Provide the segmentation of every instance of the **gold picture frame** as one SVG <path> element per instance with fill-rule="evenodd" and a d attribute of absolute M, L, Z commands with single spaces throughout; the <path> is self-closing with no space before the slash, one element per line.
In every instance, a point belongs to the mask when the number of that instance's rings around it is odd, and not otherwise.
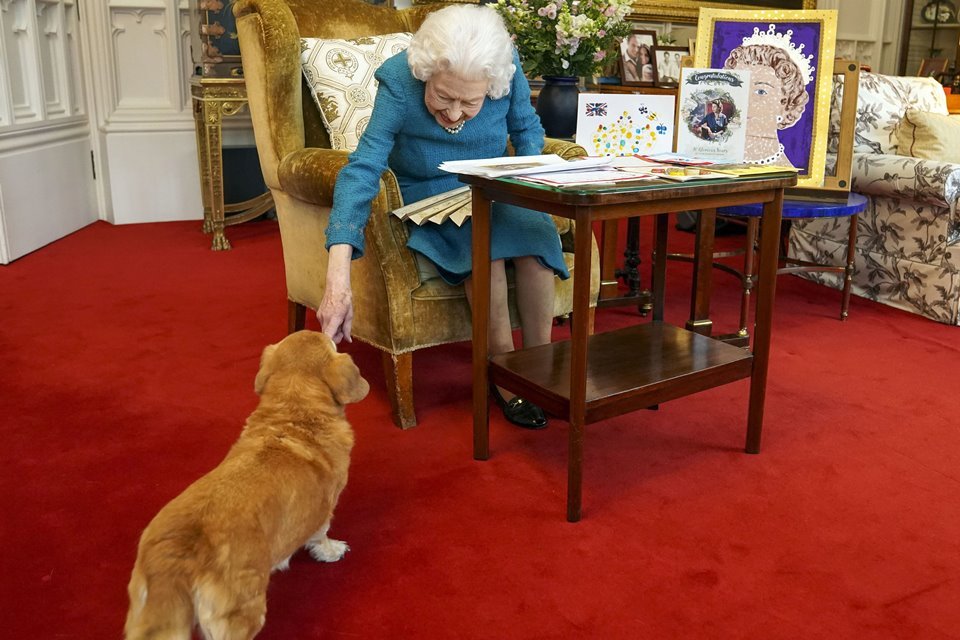
<path fill-rule="evenodd" d="M 764 47 L 787 50 L 795 64 L 771 58 L 771 62 L 746 62 L 748 69 L 773 69 L 772 80 L 761 76 L 759 71 L 751 72 L 751 83 L 757 83 L 757 95 L 779 95 L 777 89 L 770 90 L 769 82 L 792 82 L 795 98 L 779 100 L 768 108 L 758 106 L 754 113 L 755 95 L 751 96 L 751 113 L 748 117 L 748 162 L 794 165 L 798 170 L 798 188 L 822 188 L 824 180 L 837 26 L 836 10 L 804 11 L 775 10 L 757 11 L 702 9 L 698 25 L 695 68 L 722 68 L 738 59 L 749 60 L 753 48 L 746 45 L 765 43 Z M 752 134 L 757 141 L 757 158 L 749 160 L 751 128 L 760 132 Z M 793 69 L 792 80 L 781 74 L 783 63 Z M 766 149 L 769 137 L 774 137 L 781 149 Z M 776 113 L 776 120 L 765 117 Z M 767 158 L 766 150 L 774 154 Z"/>
<path fill-rule="evenodd" d="M 706 1 L 692 0 L 638 0 L 633 3 L 633 10 L 628 19 L 632 21 L 649 21 L 672 22 L 697 23 L 700 8 L 711 9 L 742 10 L 749 10 L 754 11 L 766 9 L 795 10 L 809 10 L 816 9 L 816 0 L 735 0 L 731 1 L 717 0 Z"/>

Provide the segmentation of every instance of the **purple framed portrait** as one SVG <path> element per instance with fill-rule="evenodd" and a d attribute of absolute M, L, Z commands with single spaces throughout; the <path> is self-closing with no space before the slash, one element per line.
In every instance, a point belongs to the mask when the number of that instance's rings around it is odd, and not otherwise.
<path fill-rule="evenodd" d="M 697 66 L 745 70 L 751 73 L 751 87 L 747 123 L 746 162 L 759 165 L 790 166 L 798 168 L 798 181 L 801 186 L 817 186 L 823 182 L 837 15 L 832 11 L 753 11 L 703 10 L 698 32 Z"/>

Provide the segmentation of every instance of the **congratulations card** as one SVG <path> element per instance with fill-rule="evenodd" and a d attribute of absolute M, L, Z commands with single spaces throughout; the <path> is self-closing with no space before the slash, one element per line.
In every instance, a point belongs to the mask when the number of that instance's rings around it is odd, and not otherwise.
<path fill-rule="evenodd" d="M 682 70 L 679 92 L 679 119 L 677 137 L 677 153 L 716 162 L 743 163 L 746 138 L 750 80 L 750 72 L 745 70 L 727 70 L 686 68 Z"/>
<path fill-rule="evenodd" d="M 674 133 L 675 101 L 673 96 L 664 95 L 600 94 L 582 93 L 579 97 L 579 108 L 575 141 L 587 150 L 589 156 L 619 156 L 639 154 L 648 154 L 672 151 Z"/>

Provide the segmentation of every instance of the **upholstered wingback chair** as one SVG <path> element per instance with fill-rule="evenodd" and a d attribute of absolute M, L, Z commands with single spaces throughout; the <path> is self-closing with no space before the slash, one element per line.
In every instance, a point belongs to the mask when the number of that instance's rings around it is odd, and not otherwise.
<path fill-rule="evenodd" d="M 851 189 L 868 197 L 868 207 L 859 217 L 855 266 L 851 289 L 852 293 L 948 324 L 960 324 L 960 218 L 956 207 L 960 196 L 960 164 L 946 162 L 903 144 L 902 130 L 908 109 L 947 120 L 948 112 L 943 87 L 931 78 L 899 77 L 862 72 L 859 81 Z M 847 243 L 847 222 L 833 217 L 792 222 L 790 241 L 791 256 L 819 262 L 836 261 L 843 257 Z M 842 284 L 835 274 L 816 273 L 803 276 L 837 288 Z M 831 116 L 830 143 L 836 143 L 840 115 L 835 109 Z M 839 79 L 834 84 L 834 95 L 842 98 L 843 86 Z"/>
<path fill-rule="evenodd" d="M 308 89 L 302 84 L 300 60 L 300 37 L 342 39 L 416 30 L 426 15 L 442 5 L 423 5 L 403 10 L 372 6 L 359 0 L 237 0 L 234 7 L 251 114 L 264 178 L 274 197 L 280 227 L 288 298 L 288 327 L 291 332 L 304 326 L 306 309 L 316 310 L 323 298 L 328 257 L 323 245 L 337 173 L 347 162 L 348 152 L 330 149 L 330 141 Z M 421 276 L 412 252 L 406 248 L 407 229 L 390 211 L 402 204 L 396 179 L 390 171 L 384 172 L 365 233 L 365 256 L 353 262 L 351 275 L 355 313 L 352 336 L 381 350 L 394 421 L 403 429 L 416 425 L 412 388 L 412 353 L 420 348 L 471 339 L 470 313 L 463 286 L 450 287 L 438 277 Z M 556 280 L 555 316 L 568 315 L 572 308 L 572 280 Z M 576 230 L 569 220 L 556 220 L 568 267 L 573 271 L 573 234 Z M 544 152 L 569 157 L 586 154 L 580 146 L 549 139 Z M 594 242 L 591 293 L 594 306 L 599 289 L 598 253 Z M 515 308 L 511 296 L 511 312 L 516 322 Z"/>

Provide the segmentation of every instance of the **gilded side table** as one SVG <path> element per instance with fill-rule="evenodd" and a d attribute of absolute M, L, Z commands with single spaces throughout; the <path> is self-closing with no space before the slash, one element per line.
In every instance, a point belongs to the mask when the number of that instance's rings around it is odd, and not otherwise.
<path fill-rule="evenodd" d="M 231 116 L 241 112 L 248 105 L 244 78 L 204 78 L 195 76 L 191 81 L 191 91 L 196 131 L 201 189 L 204 215 L 203 232 L 212 234 L 212 250 L 226 250 L 232 248 L 224 233 L 225 226 L 244 222 L 260 216 L 273 206 L 272 196 L 269 191 L 254 198 L 234 204 L 224 204 L 222 145 L 222 120 L 224 116 Z"/>

